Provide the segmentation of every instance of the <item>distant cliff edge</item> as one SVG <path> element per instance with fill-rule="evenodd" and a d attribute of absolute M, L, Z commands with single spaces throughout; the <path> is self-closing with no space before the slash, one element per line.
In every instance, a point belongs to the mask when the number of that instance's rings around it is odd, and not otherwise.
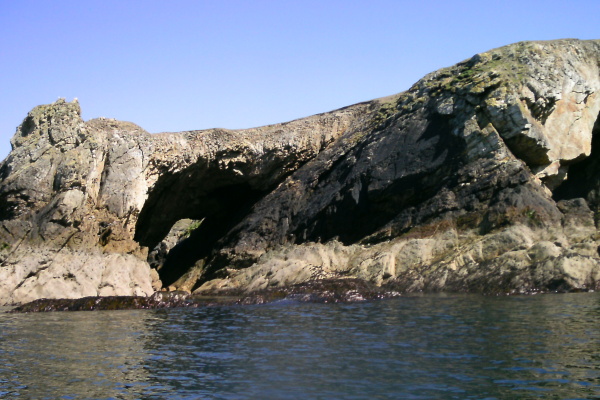
<path fill-rule="evenodd" d="M 321 280 L 357 279 L 400 292 L 449 291 L 492 293 L 518 293 L 600 289 L 600 41 L 567 40 L 523 42 L 482 53 L 451 67 L 427 75 L 404 93 L 281 124 L 236 131 L 219 129 L 150 135 L 135 124 L 102 118 L 83 122 L 77 101 L 38 106 L 29 113 L 11 140 L 13 150 L 0 166 L 0 304 L 17 304 L 41 298 L 78 298 L 88 296 L 148 295 L 162 288 L 208 294 L 234 290 L 252 292 Z"/>

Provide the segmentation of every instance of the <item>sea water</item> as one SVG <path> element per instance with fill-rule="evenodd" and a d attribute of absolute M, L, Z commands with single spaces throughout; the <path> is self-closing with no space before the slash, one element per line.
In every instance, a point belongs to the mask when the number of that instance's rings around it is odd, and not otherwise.
<path fill-rule="evenodd" d="M 13 399 L 538 399 L 600 399 L 600 293 L 581 293 L 504 297 L 488 297 L 472 295 L 431 295 L 347 304 L 314 304 L 285 301 L 259 306 L 223 306 L 214 308 L 22 314 L 0 314 L 0 398 Z"/>

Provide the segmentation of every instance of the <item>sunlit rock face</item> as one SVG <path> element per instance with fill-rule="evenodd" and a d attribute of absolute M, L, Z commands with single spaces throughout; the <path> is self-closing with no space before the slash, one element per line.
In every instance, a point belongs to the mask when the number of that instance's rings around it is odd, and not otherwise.
<path fill-rule="evenodd" d="M 365 113 L 370 104 L 360 105 L 287 123 L 235 132 L 222 129 L 151 135 L 132 123 L 102 118 L 85 122 L 81 119 L 79 103 L 60 100 L 52 104 L 37 107 L 30 112 L 12 139 L 13 150 L 0 166 L 0 217 L 2 221 L 0 232 L 0 304 L 19 303 L 37 298 L 71 298 L 112 295 L 148 295 L 161 288 L 161 277 L 167 287 L 176 281 L 197 261 L 208 255 L 218 240 L 247 213 L 252 204 L 339 137 L 355 119 Z M 158 260 L 153 266 L 161 266 L 161 276 L 148 263 L 149 253 L 166 240 L 170 230 L 177 222 L 189 218 L 203 228 L 192 236 L 202 238 L 199 244 L 169 251 L 179 239 L 188 239 L 194 229 L 184 233 L 167 247 L 172 258 Z M 189 291 L 196 284 L 187 281 Z"/>
<path fill-rule="evenodd" d="M 239 131 L 220 129 L 151 135 L 135 124 L 107 119 L 81 120 L 79 104 L 62 100 L 32 109 L 14 135 L 12 152 L 0 166 L 0 303 L 18 303 L 42 297 L 52 298 L 115 295 L 147 295 L 162 287 L 201 292 L 228 290 L 260 290 L 324 279 L 357 278 L 401 291 L 430 290 L 519 292 L 597 288 L 600 277 L 597 225 L 600 181 L 600 97 L 600 41 L 561 40 L 548 42 L 523 42 L 479 54 L 454 66 L 428 75 L 406 92 L 287 123 Z"/>

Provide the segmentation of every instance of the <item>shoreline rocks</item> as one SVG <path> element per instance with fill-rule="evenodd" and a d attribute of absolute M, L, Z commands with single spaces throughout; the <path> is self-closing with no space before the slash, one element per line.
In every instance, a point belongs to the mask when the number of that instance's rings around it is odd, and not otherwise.
<path fill-rule="evenodd" d="M 282 288 L 261 290 L 251 293 L 233 290 L 199 296 L 180 291 L 166 292 L 157 292 L 150 296 L 105 296 L 87 297 L 75 299 L 38 299 L 13 308 L 8 313 L 20 313 L 66 311 L 89 311 L 176 308 L 194 308 L 199 307 L 264 304 L 284 300 L 300 302 L 334 303 L 363 301 L 396 297 L 401 294 L 393 291 L 386 290 L 364 281 L 352 279 L 342 280 L 320 280 Z"/>
<path fill-rule="evenodd" d="M 150 296 L 107 296 L 87 297 L 75 299 L 39 299 L 17 306 L 6 312 L 11 313 L 23 313 L 69 311 L 108 311 L 145 309 L 190 308 L 225 306 L 238 306 L 261 305 L 283 301 L 299 303 L 350 303 L 388 299 L 438 293 L 450 294 L 463 293 L 465 291 L 451 292 L 401 292 L 404 286 L 396 284 L 378 286 L 365 280 L 351 279 L 322 279 L 289 286 L 246 292 L 238 290 L 228 290 L 200 295 L 192 295 L 188 293 L 179 291 L 169 292 L 157 292 Z M 587 292 L 592 290 L 567 290 L 558 286 L 551 291 L 546 292 L 535 290 L 525 293 L 518 293 L 518 295 L 534 295 L 548 293 Z M 478 291 L 477 293 L 487 295 L 515 295 L 515 293 L 501 293 L 496 291 L 498 287 L 494 286 L 493 292 Z"/>
<path fill-rule="evenodd" d="M 158 292 L 150 296 L 93 296 L 74 299 L 50 299 L 42 298 L 18 306 L 8 311 L 8 313 L 21 313 L 42 312 L 65 311 L 92 311 L 111 310 L 150 309 L 185 307 L 190 307 L 197 306 L 188 299 L 188 295 L 184 293 L 170 293 L 166 295 L 162 292 Z"/>

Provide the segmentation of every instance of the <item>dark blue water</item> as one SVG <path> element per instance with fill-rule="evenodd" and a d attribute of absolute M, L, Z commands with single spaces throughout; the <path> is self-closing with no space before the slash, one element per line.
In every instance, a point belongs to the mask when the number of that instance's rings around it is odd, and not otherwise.
<path fill-rule="evenodd" d="M 438 399 L 600 399 L 600 293 L 518 297 L 428 296 L 352 304 L 304 304 L 284 302 L 260 306 L 133 311 L 58 313 L 0 316 L 0 398 L 45 399 Z"/>

